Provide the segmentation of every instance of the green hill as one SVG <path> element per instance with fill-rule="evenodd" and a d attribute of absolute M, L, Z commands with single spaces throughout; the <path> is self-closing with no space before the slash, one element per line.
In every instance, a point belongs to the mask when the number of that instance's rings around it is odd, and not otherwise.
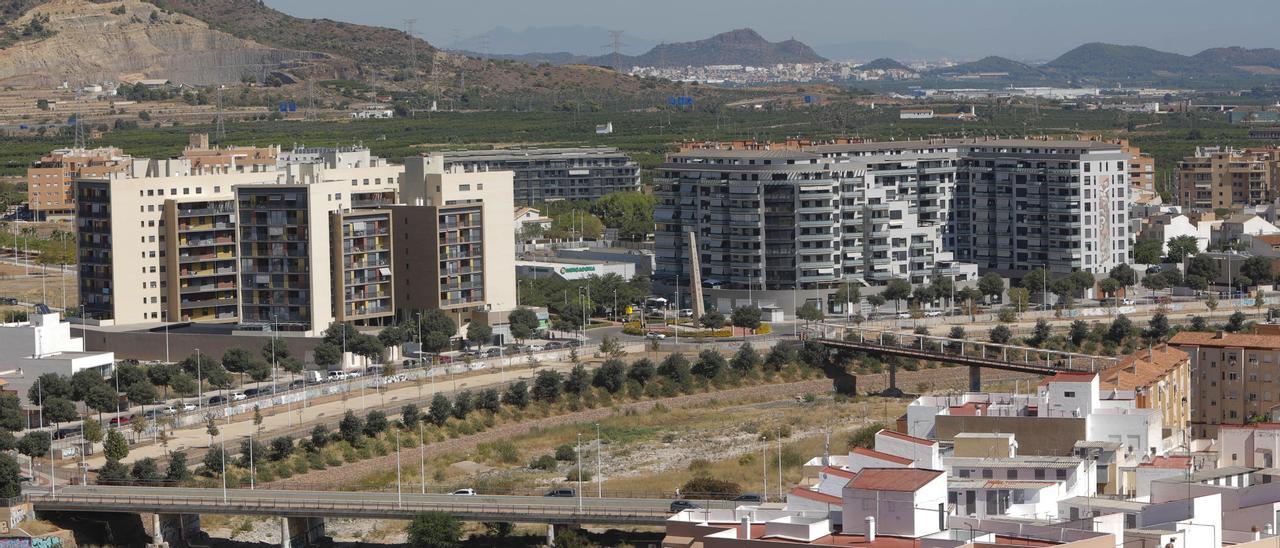
<path fill-rule="evenodd" d="M 896 60 L 885 57 L 875 59 L 867 63 L 858 66 L 858 70 L 911 70 L 910 68 Z"/>

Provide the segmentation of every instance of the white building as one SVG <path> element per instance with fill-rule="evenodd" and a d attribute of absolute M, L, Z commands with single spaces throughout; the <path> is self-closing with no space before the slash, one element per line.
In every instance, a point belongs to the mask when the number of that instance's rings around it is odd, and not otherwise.
<path fill-rule="evenodd" d="M 913 538 L 919 538 L 946 529 L 947 517 L 947 481 L 945 472 L 937 470 L 911 469 L 875 469 L 867 468 L 858 473 L 845 487 L 842 494 L 844 531 Z"/>
<path fill-rule="evenodd" d="M 1219 220 L 1205 220 L 1197 222 L 1192 222 L 1189 217 L 1183 214 L 1162 214 L 1150 217 L 1139 238 L 1145 240 L 1157 240 L 1161 242 L 1161 255 L 1167 255 L 1169 240 L 1182 236 L 1191 236 L 1197 239 L 1197 249 L 1202 252 L 1206 250 L 1210 242 L 1214 229 L 1223 222 Z"/>
<path fill-rule="evenodd" d="M 45 373 L 56 373 L 68 377 L 79 371 L 97 369 L 105 375 L 114 362 L 114 354 L 110 352 L 85 352 L 83 338 L 74 336 L 69 322 L 61 321 L 57 313 L 31 314 L 29 322 L 24 322 L 0 325 L 0 368 L 21 370 L 21 378 L 10 379 L 9 387 L 19 391 L 20 395 L 26 395 L 26 387 L 38 376 Z"/>

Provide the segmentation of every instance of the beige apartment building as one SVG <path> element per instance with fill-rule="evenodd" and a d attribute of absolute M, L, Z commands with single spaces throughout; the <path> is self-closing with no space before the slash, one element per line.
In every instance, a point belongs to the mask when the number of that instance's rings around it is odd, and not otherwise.
<path fill-rule="evenodd" d="M 1268 415 L 1273 408 L 1280 404 L 1280 335 L 1200 332 L 1183 331 L 1171 338 L 1168 344 L 1189 354 L 1192 371 L 1191 390 L 1187 397 L 1191 404 L 1191 435 L 1196 438 L 1216 437 L 1221 425 L 1245 425 L 1253 416 Z"/>
<path fill-rule="evenodd" d="M 1188 395 L 1192 393 L 1192 367 L 1189 355 L 1183 351 L 1164 344 L 1135 352 L 1125 357 L 1110 368 L 1099 373 L 1100 388 L 1134 392 L 1135 407 L 1156 410 L 1162 415 L 1163 437 L 1186 441 L 1192 419 L 1192 405 Z"/>
<path fill-rule="evenodd" d="M 126 169 L 129 160 L 119 149 L 112 147 L 90 149 L 58 149 L 44 156 L 27 170 L 28 203 L 37 220 L 45 220 L 60 217 L 72 217 L 75 213 L 75 199 L 72 182 L 77 177 L 102 177 Z"/>
<path fill-rule="evenodd" d="M 1215 147 L 1198 147 L 1195 154 L 1184 158 L 1178 164 L 1176 171 L 1177 203 L 1191 209 L 1239 208 L 1252 205 L 1266 204 L 1280 196 L 1280 149 L 1272 148 L 1242 149 Z"/>

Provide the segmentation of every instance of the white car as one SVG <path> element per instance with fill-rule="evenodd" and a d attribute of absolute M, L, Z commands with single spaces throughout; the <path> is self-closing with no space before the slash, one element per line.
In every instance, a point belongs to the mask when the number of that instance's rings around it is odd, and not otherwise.
<path fill-rule="evenodd" d="M 229 397 L 231 401 L 239 401 L 246 400 L 247 396 L 241 392 L 234 392 Z"/>
<path fill-rule="evenodd" d="M 899 319 L 910 319 L 911 317 L 910 313 L 904 312 L 900 312 L 895 316 Z"/>
<path fill-rule="evenodd" d="M 181 411 L 188 412 L 197 410 L 197 405 L 190 403 L 182 403 L 181 406 Z"/>
<path fill-rule="evenodd" d="M 649 339 L 660 340 L 667 338 L 665 334 L 658 332 L 649 332 L 644 336 Z"/>
<path fill-rule="evenodd" d="M 924 317 L 939 317 L 943 316 L 943 312 L 938 310 L 931 310 L 924 312 Z"/>
<path fill-rule="evenodd" d="M 1131 299 L 1126 298 L 1121 300 L 1122 304 L 1127 306 L 1129 305 L 1133 305 L 1136 303 Z"/>
<path fill-rule="evenodd" d="M 474 496 L 477 494 L 475 490 L 471 488 L 465 488 L 463 489 L 456 490 L 451 493 L 451 495 L 462 496 Z"/>
<path fill-rule="evenodd" d="M 166 415 L 172 415 L 178 413 L 178 409 L 174 406 L 170 405 L 163 408 L 162 413 Z"/>
<path fill-rule="evenodd" d="M 545 350 L 545 346 L 541 344 L 530 344 L 527 350 L 530 352 L 540 352 Z"/>

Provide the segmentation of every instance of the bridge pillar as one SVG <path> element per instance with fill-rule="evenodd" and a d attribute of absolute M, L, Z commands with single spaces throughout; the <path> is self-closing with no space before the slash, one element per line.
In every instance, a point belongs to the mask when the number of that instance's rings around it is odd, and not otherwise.
<path fill-rule="evenodd" d="M 281 546 L 285 548 L 301 548 L 321 544 L 326 535 L 324 518 L 316 517 L 280 517 Z"/>
<path fill-rule="evenodd" d="M 149 546 L 162 547 L 178 547 L 189 546 L 201 532 L 200 523 L 200 516 L 196 514 L 172 514 L 144 513 L 139 515 L 143 525 L 143 530 L 152 538 Z"/>
<path fill-rule="evenodd" d="M 546 538 L 547 536 L 546 546 L 550 547 L 554 546 L 556 534 L 555 524 L 548 523 L 547 526 L 547 531 Z"/>
<path fill-rule="evenodd" d="M 974 392 L 982 392 L 981 367 L 977 366 L 969 366 L 969 391 Z"/>

